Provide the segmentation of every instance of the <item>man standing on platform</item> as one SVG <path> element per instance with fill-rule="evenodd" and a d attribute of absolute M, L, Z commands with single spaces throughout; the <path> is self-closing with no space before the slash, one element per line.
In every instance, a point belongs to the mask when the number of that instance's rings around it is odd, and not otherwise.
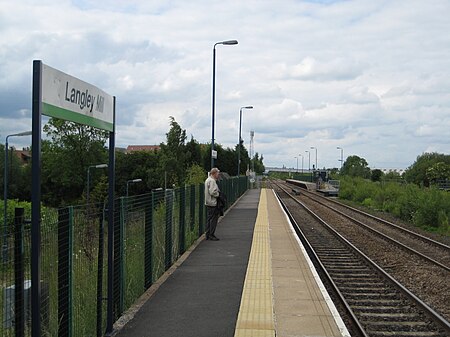
<path fill-rule="evenodd" d="M 218 220 L 219 214 L 217 207 L 217 199 L 219 196 L 219 189 L 216 181 L 218 180 L 220 171 L 216 168 L 212 168 L 210 172 L 208 177 L 205 182 L 205 204 L 207 209 L 207 213 L 206 236 L 206 240 L 218 241 L 219 239 L 214 235 L 216 228 Z"/>

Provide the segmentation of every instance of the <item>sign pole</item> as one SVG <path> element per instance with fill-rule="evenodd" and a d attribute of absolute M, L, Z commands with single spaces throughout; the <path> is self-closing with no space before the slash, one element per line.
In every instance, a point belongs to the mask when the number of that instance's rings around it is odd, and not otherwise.
<path fill-rule="evenodd" d="M 113 95 L 113 129 L 109 134 L 109 163 L 108 168 L 109 172 L 108 175 L 109 179 L 108 204 L 108 279 L 107 302 L 107 317 L 106 336 L 111 336 L 113 332 L 114 315 L 113 304 L 114 271 L 114 200 L 115 178 L 115 121 L 116 97 Z"/>
<path fill-rule="evenodd" d="M 114 315 L 113 308 L 114 260 L 114 197 L 115 163 L 115 96 L 111 96 L 100 89 L 92 85 L 44 64 L 39 60 L 33 60 L 32 123 L 32 213 L 31 244 L 31 280 L 32 284 L 31 313 L 32 322 L 31 331 L 31 337 L 41 337 L 41 218 L 41 133 L 42 123 L 41 116 L 44 115 L 98 128 L 109 131 L 109 199 L 108 226 L 109 230 L 108 245 L 108 275 L 107 332 L 111 333 L 113 329 Z"/>
<path fill-rule="evenodd" d="M 40 266 L 41 244 L 41 232 L 40 228 L 41 224 L 41 123 L 42 101 L 42 62 L 34 59 L 33 64 L 32 104 L 32 204 L 31 247 L 31 312 L 32 322 L 31 333 L 32 337 L 41 337 L 41 317 L 40 313 L 41 309 L 41 288 L 40 284 L 41 274 Z"/>

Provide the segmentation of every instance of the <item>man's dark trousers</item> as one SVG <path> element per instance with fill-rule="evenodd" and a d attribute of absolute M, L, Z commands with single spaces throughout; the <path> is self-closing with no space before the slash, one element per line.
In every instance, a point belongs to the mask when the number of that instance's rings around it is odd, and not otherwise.
<path fill-rule="evenodd" d="M 216 229 L 219 215 L 219 213 L 216 206 L 206 206 L 207 210 L 207 215 L 206 234 L 205 232 L 206 238 L 213 237 Z"/>

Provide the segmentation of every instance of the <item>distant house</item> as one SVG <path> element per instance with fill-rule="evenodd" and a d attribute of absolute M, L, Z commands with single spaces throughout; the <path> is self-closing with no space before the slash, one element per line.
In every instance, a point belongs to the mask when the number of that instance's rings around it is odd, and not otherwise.
<path fill-rule="evenodd" d="M 21 150 L 17 150 L 13 147 L 12 146 L 12 150 L 14 154 L 20 161 L 21 165 L 25 165 L 30 163 L 31 161 L 31 152 L 29 148 L 24 148 Z"/>
<path fill-rule="evenodd" d="M 158 151 L 160 150 L 160 146 L 158 145 L 129 145 L 126 150 L 126 153 L 131 153 L 141 151 L 151 152 L 152 151 Z"/>
<path fill-rule="evenodd" d="M 115 147 L 115 151 L 117 152 L 126 153 L 127 151 L 127 149 L 123 147 Z"/>

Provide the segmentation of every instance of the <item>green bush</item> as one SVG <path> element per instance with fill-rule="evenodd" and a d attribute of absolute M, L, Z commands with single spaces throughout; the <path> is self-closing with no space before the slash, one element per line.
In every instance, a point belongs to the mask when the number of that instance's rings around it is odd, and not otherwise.
<path fill-rule="evenodd" d="M 339 195 L 341 199 L 349 200 L 353 200 L 353 196 L 357 193 L 355 193 L 356 189 L 356 184 L 352 181 L 357 179 L 353 179 L 346 177 L 342 177 L 341 181 L 340 179 L 340 184 Z"/>
<path fill-rule="evenodd" d="M 418 199 L 421 190 L 415 185 L 410 184 L 405 186 L 402 188 L 398 188 L 398 184 L 397 187 L 398 192 L 397 194 L 397 198 L 392 200 L 392 202 L 395 206 L 393 214 L 404 220 L 409 221 L 413 221 L 413 216 L 416 211 L 420 206 Z"/>
<path fill-rule="evenodd" d="M 419 226 L 428 226 L 434 228 L 448 228 L 449 223 L 448 220 L 450 213 L 450 204 L 449 197 L 442 197 L 447 193 L 436 189 L 426 189 L 424 192 L 418 195 L 418 206 L 413 216 L 413 223 Z"/>
<path fill-rule="evenodd" d="M 450 235 L 450 193 L 432 188 L 421 188 L 413 184 L 400 184 L 392 182 L 374 182 L 360 178 L 342 177 L 340 185 L 339 195 L 341 199 L 349 200 L 372 209 L 377 209 L 388 212 L 401 219 L 412 223 L 417 226 Z"/>
<path fill-rule="evenodd" d="M 375 203 L 374 202 L 372 198 L 366 198 L 362 203 L 363 206 L 370 208 L 374 208 Z"/>
<path fill-rule="evenodd" d="M 370 198 L 376 195 L 377 187 L 377 185 L 370 182 L 371 181 L 366 181 L 362 179 L 357 179 L 359 180 L 357 186 L 353 200 L 359 203 L 363 203 L 367 198 Z"/>
<path fill-rule="evenodd" d="M 8 199 L 7 208 L 7 217 L 8 227 L 11 228 L 14 224 L 15 209 L 16 207 L 20 208 L 24 208 L 24 213 L 25 219 L 30 219 L 31 217 L 31 202 L 19 201 L 16 199 Z M 4 200 L 1 200 L 0 209 L 1 220 L 3 223 L 4 215 Z"/>

